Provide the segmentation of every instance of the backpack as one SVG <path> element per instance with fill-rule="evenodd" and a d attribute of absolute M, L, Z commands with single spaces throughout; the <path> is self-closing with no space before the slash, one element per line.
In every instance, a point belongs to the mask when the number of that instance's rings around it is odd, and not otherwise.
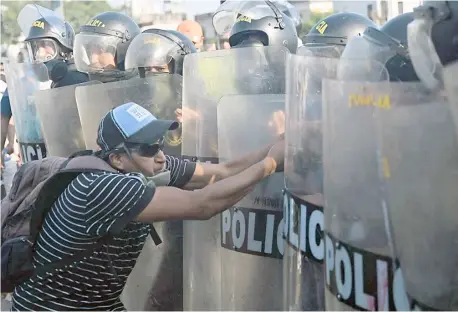
<path fill-rule="evenodd" d="M 79 174 L 90 172 L 118 172 L 105 161 L 93 155 L 91 151 L 86 151 L 67 158 L 59 157 L 49 157 L 23 164 L 14 176 L 10 192 L 1 202 L 1 292 L 12 292 L 16 286 L 26 279 L 38 274 L 60 268 L 91 255 L 93 251 L 108 242 L 109 234 L 101 238 L 89 249 L 77 254 L 52 263 L 35 268 L 33 264 L 33 254 L 35 250 L 35 245 L 44 220 L 51 207 L 61 194 Z M 153 227 L 151 234 L 156 246 L 162 242 Z"/>

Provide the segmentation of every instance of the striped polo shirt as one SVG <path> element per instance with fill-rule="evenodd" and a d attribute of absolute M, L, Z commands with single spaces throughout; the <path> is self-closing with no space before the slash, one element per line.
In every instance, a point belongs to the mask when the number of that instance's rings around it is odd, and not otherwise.
<path fill-rule="evenodd" d="M 133 268 L 146 240 L 151 230 L 151 225 L 133 221 L 153 198 L 155 190 L 144 185 L 141 178 L 135 174 L 120 174 L 105 172 L 103 173 L 83 173 L 74 179 L 53 205 L 45 220 L 37 241 L 37 247 L 34 257 L 34 266 L 45 265 L 76 254 L 90 248 L 104 235 L 109 234 L 113 236 L 110 242 L 93 251 L 91 256 L 60 269 L 34 276 L 15 288 L 12 311 L 36 310 L 34 311 L 103 310 L 117 311 L 125 309 L 120 299 L 126 280 Z M 195 164 L 166 155 L 166 166 L 171 172 L 171 186 L 182 187 L 191 179 L 195 169 Z"/>

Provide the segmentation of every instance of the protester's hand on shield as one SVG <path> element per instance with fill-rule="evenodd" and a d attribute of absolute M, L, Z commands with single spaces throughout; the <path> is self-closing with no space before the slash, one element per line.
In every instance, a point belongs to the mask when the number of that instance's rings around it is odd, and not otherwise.
<path fill-rule="evenodd" d="M 284 134 L 285 132 L 285 112 L 283 111 L 277 111 L 272 114 L 272 119 L 269 123 L 269 126 L 274 128 L 276 132 L 277 135 Z"/>
<path fill-rule="evenodd" d="M 194 119 L 195 120 L 199 118 L 199 114 L 195 111 L 189 108 L 179 108 L 175 110 L 176 117 L 179 122 L 182 123 L 184 119 L 190 120 Z"/>
<path fill-rule="evenodd" d="M 267 154 L 267 157 L 271 157 L 276 163 L 276 171 L 283 171 L 284 166 L 285 150 L 285 142 L 284 133 L 280 135 L 278 140 L 274 143 L 270 149 Z"/>

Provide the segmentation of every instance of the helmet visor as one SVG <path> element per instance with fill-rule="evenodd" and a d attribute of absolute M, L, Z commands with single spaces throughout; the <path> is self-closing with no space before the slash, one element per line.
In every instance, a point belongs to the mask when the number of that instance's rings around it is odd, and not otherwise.
<path fill-rule="evenodd" d="M 313 45 L 315 44 L 307 44 L 306 46 L 302 46 L 297 49 L 297 53 L 295 53 L 299 55 L 310 56 L 328 58 L 339 58 L 341 55 L 343 51 L 344 47 L 342 46 L 331 45 L 319 44 Z"/>
<path fill-rule="evenodd" d="M 81 33 L 76 35 L 74 47 L 74 60 L 78 71 L 88 73 L 98 73 L 108 71 L 117 70 L 116 61 L 116 52 L 117 46 L 121 39 L 113 36 L 94 34 Z"/>
<path fill-rule="evenodd" d="M 22 32 L 27 37 L 32 27 L 38 27 L 44 29 L 45 26 L 41 24 L 44 20 L 48 24 L 47 27 L 50 31 L 54 31 L 57 29 L 65 29 L 65 22 L 63 18 L 54 11 L 48 9 L 36 4 L 28 4 L 18 13 L 17 21 Z M 59 36 L 60 34 L 56 32 L 55 34 Z"/>
<path fill-rule="evenodd" d="M 416 72 L 421 81 L 430 89 L 433 90 L 442 86 L 442 75 L 443 67 L 442 65 L 431 38 L 431 31 L 433 23 L 426 19 L 416 19 L 408 25 L 408 41 L 410 56 Z"/>
<path fill-rule="evenodd" d="M 385 45 L 378 41 L 368 36 L 365 35 L 361 36 L 356 36 L 351 39 L 347 44 L 342 54 L 341 58 L 345 60 L 356 59 L 364 59 L 375 60 L 383 64 L 396 54 L 396 51 L 392 50 L 389 45 Z"/>
<path fill-rule="evenodd" d="M 242 21 L 251 22 L 252 19 L 260 19 L 267 16 L 275 17 L 276 16 L 272 9 L 267 4 L 265 1 L 256 0 L 252 1 L 228 0 L 221 5 L 213 16 L 213 25 L 216 31 L 219 35 L 223 35 L 231 30 L 233 25 L 238 21 Z"/>
<path fill-rule="evenodd" d="M 172 59 L 173 56 L 180 47 L 175 42 L 170 39 L 160 35 L 152 33 L 143 33 L 138 35 L 134 38 L 127 51 L 125 61 L 125 70 L 134 70 L 138 68 L 144 68 L 148 71 L 157 72 L 163 72 L 168 69 L 168 65 Z"/>
<path fill-rule="evenodd" d="M 346 46 L 341 56 L 338 71 L 338 76 L 340 79 L 344 79 L 368 81 L 380 81 L 380 79 L 385 80 L 386 71 L 384 69 L 387 61 L 397 53 L 388 46 L 382 44 L 368 36 L 364 35 L 362 36 L 356 36 L 351 39 Z M 374 71 L 372 64 L 375 62 L 379 64 L 380 71 Z M 354 62 L 354 60 L 361 60 L 361 62 Z M 355 64 L 361 64 L 361 66 L 355 66 Z"/>
<path fill-rule="evenodd" d="M 49 61 L 53 59 L 57 56 L 58 47 L 55 41 L 51 39 L 45 38 L 46 39 L 33 40 L 26 42 L 30 60 L 33 63 L 43 63 Z"/>

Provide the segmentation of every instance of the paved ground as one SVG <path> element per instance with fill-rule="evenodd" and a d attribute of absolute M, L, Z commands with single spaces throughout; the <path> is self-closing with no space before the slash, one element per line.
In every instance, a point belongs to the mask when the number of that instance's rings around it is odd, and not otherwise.
<path fill-rule="evenodd" d="M 10 298 L 6 298 L 5 300 L 2 295 L 1 304 L 1 310 L 2 312 L 5 311 L 10 311 L 11 307 L 11 303 Z"/>

